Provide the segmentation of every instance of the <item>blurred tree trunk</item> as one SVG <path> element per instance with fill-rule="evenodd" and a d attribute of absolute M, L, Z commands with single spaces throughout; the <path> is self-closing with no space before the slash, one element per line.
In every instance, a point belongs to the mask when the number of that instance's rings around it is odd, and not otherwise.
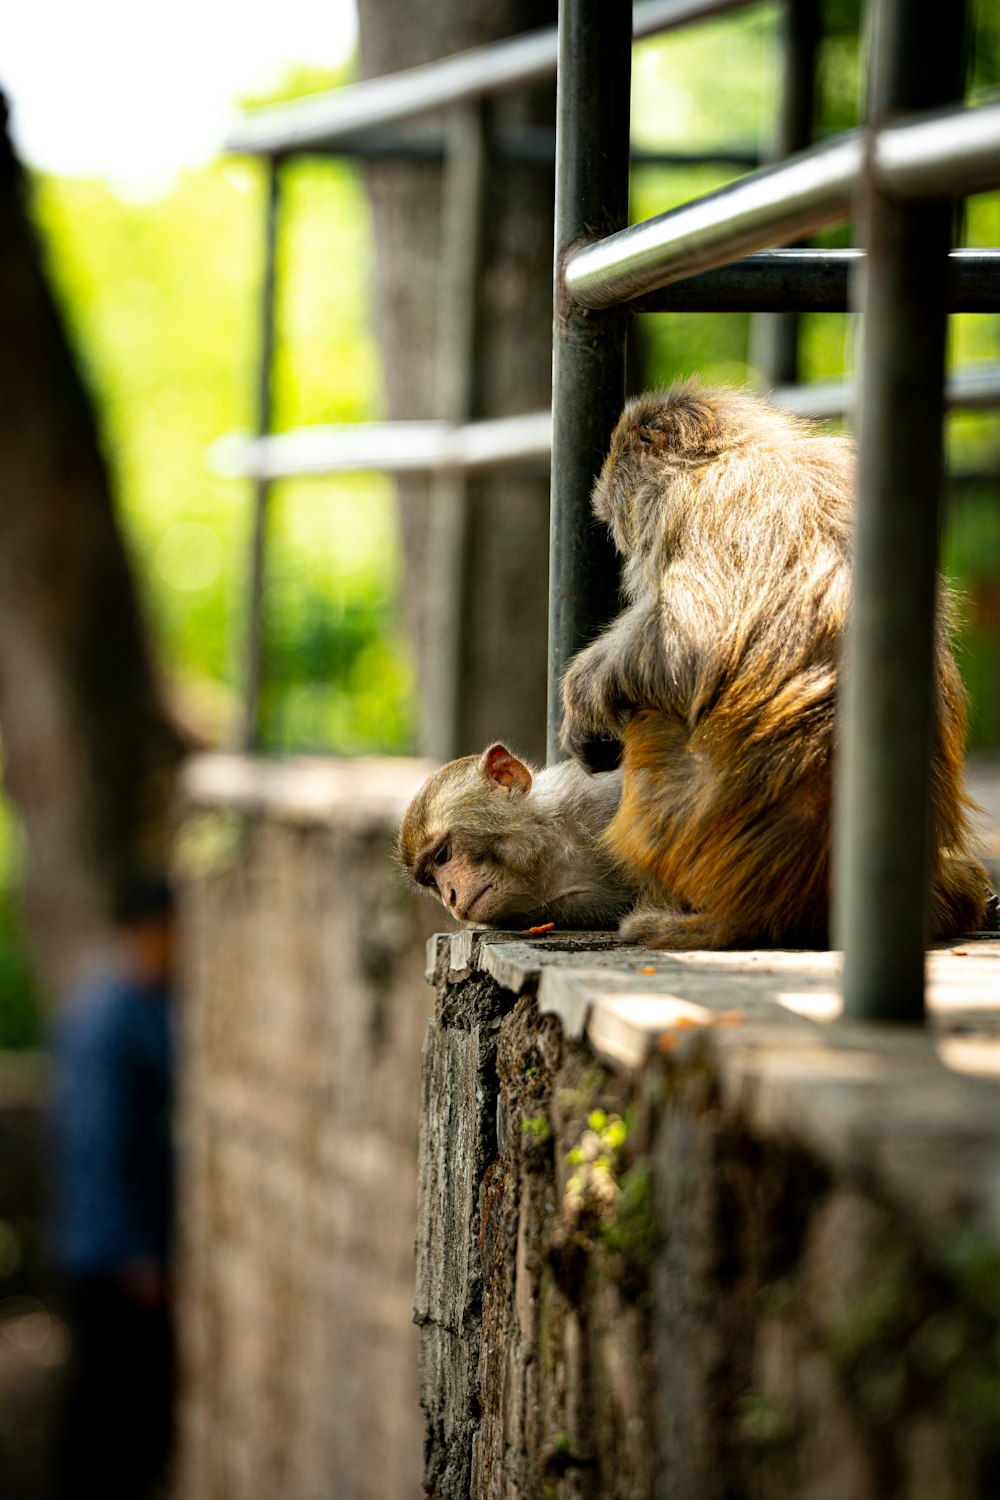
<path fill-rule="evenodd" d="M 548 480 L 513 470 L 471 483 L 465 556 L 467 605 L 458 655 L 460 679 L 465 685 L 458 722 L 459 752 L 472 752 L 500 737 L 536 760 L 544 760 L 548 545 Z M 549 407 L 551 392 L 551 311 L 554 168 L 493 160 L 488 174 L 484 263 L 478 291 L 480 334 L 472 414 L 477 417 L 506 416 Z M 439 295 L 445 252 L 440 233 L 442 170 L 435 164 L 378 162 L 367 168 L 375 229 L 378 314 L 389 415 L 395 418 L 439 417 Z M 365 77 L 379 76 L 556 21 L 555 0 L 360 0 L 361 59 Z M 407 572 L 407 605 L 421 679 L 426 682 L 428 650 L 427 603 L 439 583 L 429 541 L 429 483 L 410 479 L 398 485 Z M 492 116 L 496 126 L 553 124 L 555 108 L 554 83 L 497 98 Z"/>
<path fill-rule="evenodd" d="M 109 910 L 116 885 L 125 871 L 161 865 L 165 857 L 167 808 L 183 743 L 163 704 L 112 503 L 91 403 L 76 371 L 42 269 L 40 251 L 26 209 L 26 183 L 6 135 L 6 108 L 0 96 L 0 728 L 5 786 L 23 821 L 27 847 L 25 908 L 31 944 L 44 990 L 60 994 L 95 958 L 107 943 Z"/>

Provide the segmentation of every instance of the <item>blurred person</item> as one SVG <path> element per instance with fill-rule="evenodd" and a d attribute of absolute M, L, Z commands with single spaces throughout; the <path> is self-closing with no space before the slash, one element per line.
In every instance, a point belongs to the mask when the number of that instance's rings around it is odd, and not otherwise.
<path fill-rule="evenodd" d="M 80 987 L 60 1010 L 54 1025 L 53 1163 L 55 1256 L 67 1286 L 72 1334 L 71 1369 L 56 1488 L 58 1500 L 94 1495 L 106 1500 L 142 1500 L 165 1473 L 171 1442 L 174 1387 L 174 1352 L 170 1297 L 170 1267 L 173 1209 L 171 997 L 175 946 L 175 915 L 171 891 L 163 879 L 132 879 L 122 890 L 115 914 L 119 962 Z"/>

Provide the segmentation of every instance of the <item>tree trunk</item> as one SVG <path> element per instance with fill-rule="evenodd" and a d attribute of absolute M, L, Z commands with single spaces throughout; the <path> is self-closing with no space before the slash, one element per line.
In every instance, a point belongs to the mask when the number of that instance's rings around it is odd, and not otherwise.
<path fill-rule="evenodd" d="M 469 484 L 465 549 L 465 608 L 457 657 L 462 691 L 456 733 L 458 753 L 472 752 L 501 737 L 527 756 L 544 760 L 548 545 L 548 481 L 513 469 Z M 494 159 L 488 170 L 484 261 L 478 289 L 478 340 L 471 416 L 505 416 L 549 407 L 551 393 L 551 309 L 554 175 L 552 166 L 523 165 Z M 436 164 L 378 162 L 367 168 L 375 229 L 378 314 L 389 414 L 396 419 L 441 416 L 439 287 L 446 249 L 441 236 L 442 171 Z M 487 0 L 360 0 L 361 64 L 366 77 L 382 75 L 554 22 L 555 1 Z M 442 562 L 432 554 L 429 483 L 407 479 L 398 486 L 407 573 L 407 608 L 416 646 L 420 683 L 426 688 L 429 667 L 428 602 L 439 587 Z M 551 124 L 554 119 L 555 83 L 498 98 L 493 114 L 497 126 Z"/>
<path fill-rule="evenodd" d="M 164 865 L 167 809 L 182 743 L 162 700 L 112 503 L 92 408 L 67 346 L 41 267 L 40 251 L 26 211 L 26 183 L 6 135 L 6 110 L 0 98 L 0 715 L 6 788 L 24 823 L 27 849 L 26 918 L 43 989 L 56 994 L 72 983 L 105 946 L 113 891 L 126 871 Z"/>

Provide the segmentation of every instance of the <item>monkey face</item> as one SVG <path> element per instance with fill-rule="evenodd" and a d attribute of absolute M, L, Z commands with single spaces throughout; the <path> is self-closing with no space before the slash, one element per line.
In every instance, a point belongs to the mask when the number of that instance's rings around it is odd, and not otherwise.
<path fill-rule="evenodd" d="M 432 856 L 430 864 L 420 883 L 439 898 L 444 906 L 460 921 L 499 924 L 507 913 L 512 893 L 508 888 L 509 882 L 503 866 L 492 859 L 474 855 L 460 848 L 455 835 L 448 835 Z"/>
<path fill-rule="evenodd" d="M 447 836 L 434 853 L 421 882 L 425 888 L 436 892 L 442 903 L 460 921 L 474 921 L 491 907 L 496 884 L 488 865 L 476 859 L 458 847 L 453 836 Z"/>
<path fill-rule="evenodd" d="M 446 832 L 421 869 L 417 882 L 427 892 L 438 897 L 447 910 L 460 922 L 500 926 L 523 926 L 537 914 L 530 890 L 519 874 L 504 862 L 502 840 L 495 848 L 485 848 L 479 844 L 471 850 L 463 846 L 462 830 Z"/>
<path fill-rule="evenodd" d="M 460 921 L 499 925 L 520 921 L 523 913 L 531 913 L 531 881 L 524 865 L 532 842 L 524 837 L 523 804 L 532 785 L 532 771 L 501 744 L 494 744 L 480 757 L 470 756 L 450 763 L 432 776 L 410 804 L 399 832 L 398 853 L 405 872 L 413 882 L 436 897 Z"/>

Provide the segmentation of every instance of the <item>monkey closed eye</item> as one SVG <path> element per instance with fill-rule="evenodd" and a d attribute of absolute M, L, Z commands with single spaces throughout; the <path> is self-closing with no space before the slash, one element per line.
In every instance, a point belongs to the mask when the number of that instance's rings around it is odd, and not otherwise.
<path fill-rule="evenodd" d="M 442 867 L 447 865 L 451 857 L 451 851 L 449 842 L 443 842 L 430 856 L 417 873 L 417 880 L 420 885 L 426 888 L 435 888 L 437 882 L 431 866 Z"/>

